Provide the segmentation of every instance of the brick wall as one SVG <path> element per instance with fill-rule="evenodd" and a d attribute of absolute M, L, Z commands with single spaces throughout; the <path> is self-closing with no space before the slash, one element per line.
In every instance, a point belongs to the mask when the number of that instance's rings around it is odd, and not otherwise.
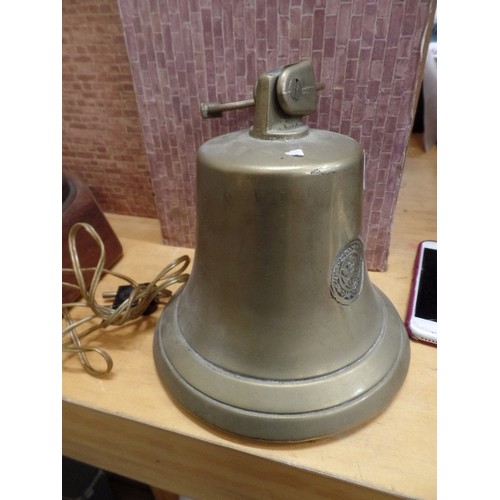
<path fill-rule="evenodd" d="M 312 59 L 318 79 L 326 84 L 319 100 L 318 112 L 307 120 L 309 125 L 347 134 L 359 140 L 367 155 L 364 231 L 367 261 L 370 269 L 384 270 L 386 266 L 392 220 L 416 99 L 422 61 L 420 46 L 425 27 L 435 6 L 435 0 L 410 1 L 396 0 L 281 0 L 277 1 L 163 0 L 140 2 L 133 0 L 63 0 L 63 168 L 80 173 L 105 211 L 161 218 L 164 239 L 170 244 L 194 246 L 195 211 L 194 168 L 195 151 L 203 141 L 216 135 L 249 126 L 254 113 L 245 110 L 229 113 L 217 120 L 202 121 L 199 115 L 199 102 L 208 100 L 225 102 L 249 97 L 257 75 L 270 68 L 305 58 Z"/>
<path fill-rule="evenodd" d="M 145 150 L 127 53 L 117 4 L 115 0 L 62 0 L 63 53 L 62 76 L 62 149 L 63 168 L 77 173 L 89 186 L 103 210 L 116 213 L 155 217 L 157 213 Z"/>
<path fill-rule="evenodd" d="M 169 244 L 195 246 L 195 152 L 201 143 L 216 135 L 249 126 L 252 112 L 245 110 L 226 114 L 218 120 L 202 121 L 198 105 L 203 101 L 227 102 L 251 97 L 253 85 L 260 72 L 305 58 L 312 59 L 317 79 L 326 85 L 319 99 L 318 112 L 309 118 L 308 125 L 347 134 L 359 141 L 366 153 L 366 180 L 364 230 L 367 263 L 370 269 L 381 270 L 386 268 L 393 214 L 419 90 L 422 64 L 421 45 L 426 27 L 433 17 L 434 0 L 409 1 L 399 0 L 282 0 L 276 1 L 238 0 L 159 0 L 148 2 L 133 0 L 118 0 L 150 168 L 153 187 L 164 237 Z"/>

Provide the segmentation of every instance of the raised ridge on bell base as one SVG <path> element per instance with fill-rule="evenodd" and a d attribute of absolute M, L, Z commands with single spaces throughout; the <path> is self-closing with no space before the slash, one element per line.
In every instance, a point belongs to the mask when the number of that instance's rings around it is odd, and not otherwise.
<path fill-rule="evenodd" d="M 380 332 L 376 344 L 384 342 L 391 347 L 393 354 L 390 359 L 384 354 L 387 350 L 373 348 L 354 365 L 314 380 L 276 381 L 257 380 L 222 370 L 192 351 L 183 339 L 176 320 L 176 298 L 171 302 L 163 312 L 156 329 L 153 348 L 155 363 L 161 381 L 174 397 L 190 412 L 216 427 L 236 434 L 256 439 L 285 442 L 310 440 L 337 434 L 354 428 L 372 419 L 387 407 L 403 383 L 409 366 L 410 354 L 407 333 L 394 307 L 381 291 L 376 289 L 385 316 L 384 329 Z M 365 387 L 339 401 L 332 392 L 345 385 L 346 375 L 357 386 Z M 306 399 L 305 405 L 298 411 L 293 399 L 299 399 L 308 390 L 311 397 Z M 277 410 L 256 410 L 252 405 L 252 394 L 259 402 Z M 372 372 L 372 366 L 381 366 L 383 373 L 372 380 L 365 380 Z M 204 393 L 196 383 L 204 378 L 209 380 Z M 325 390 L 331 393 L 334 404 L 328 405 Z M 246 393 L 251 402 L 241 399 L 241 392 Z M 290 406 L 295 411 L 286 411 L 287 400 Z M 217 397 L 207 392 L 216 392 Z"/>

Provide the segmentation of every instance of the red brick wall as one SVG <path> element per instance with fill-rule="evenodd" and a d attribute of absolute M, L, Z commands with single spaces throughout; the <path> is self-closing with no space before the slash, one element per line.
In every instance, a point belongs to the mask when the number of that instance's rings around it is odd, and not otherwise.
<path fill-rule="evenodd" d="M 109 212 L 150 217 L 156 217 L 157 213 L 132 80 L 118 7 L 115 0 L 62 0 L 62 26 L 63 30 L 62 52 L 63 56 L 62 69 L 62 156 L 64 169 L 78 173 L 91 189 L 102 209 Z"/>
<path fill-rule="evenodd" d="M 223 118 L 211 121 L 202 121 L 198 105 L 203 101 L 226 102 L 250 97 L 258 74 L 272 68 L 305 58 L 312 59 L 317 79 L 326 85 L 319 100 L 318 112 L 308 120 L 309 125 L 347 134 L 359 141 L 366 153 L 366 181 L 364 229 L 367 262 L 370 269 L 381 270 L 386 268 L 393 214 L 419 90 L 422 64 L 421 44 L 427 24 L 433 19 L 434 0 L 409 1 L 399 0 L 280 0 L 275 1 L 183 0 L 160 0 L 154 1 L 118 0 L 119 4 L 155 194 L 164 237 L 170 244 L 195 246 L 195 152 L 202 142 L 216 135 L 249 126 L 252 112 L 246 110 L 225 114 Z"/>

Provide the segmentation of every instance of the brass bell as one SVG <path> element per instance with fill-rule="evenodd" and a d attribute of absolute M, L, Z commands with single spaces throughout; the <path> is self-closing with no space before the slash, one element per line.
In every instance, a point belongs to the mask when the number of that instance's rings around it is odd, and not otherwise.
<path fill-rule="evenodd" d="M 154 358 L 161 381 L 186 409 L 217 427 L 252 438 L 280 441 L 307 440 L 337 433 L 361 425 L 384 409 L 401 386 L 407 373 L 410 356 L 408 337 L 398 313 L 384 294 L 370 282 L 365 263 L 362 237 L 363 151 L 354 139 L 329 131 L 310 129 L 301 118 L 315 111 L 317 86 L 310 61 L 303 61 L 260 75 L 254 90 L 254 100 L 224 105 L 201 105 L 204 116 L 215 116 L 228 109 L 256 105 L 254 127 L 216 137 L 201 145 L 197 157 L 197 246 L 191 277 L 184 287 L 165 309 L 157 325 L 154 342 Z"/>

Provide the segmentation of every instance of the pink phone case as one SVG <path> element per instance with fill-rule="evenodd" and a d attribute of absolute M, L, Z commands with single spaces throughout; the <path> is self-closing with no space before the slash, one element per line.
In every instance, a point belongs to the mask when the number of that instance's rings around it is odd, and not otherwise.
<path fill-rule="evenodd" d="M 437 346 L 437 344 L 433 342 L 427 341 L 423 339 L 415 337 L 411 331 L 409 325 L 414 312 L 414 299 L 417 292 L 416 285 L 418 274 L 419 264 L 423 250 L 423 246 L 425 242 L 434 240 L 426 240 L 419 243 L 417 250 L 413 268 L 412 282 L 405 321 L 405 325 L 408 333 L 411 339 L 424 343 L 428 345 Z"/>

